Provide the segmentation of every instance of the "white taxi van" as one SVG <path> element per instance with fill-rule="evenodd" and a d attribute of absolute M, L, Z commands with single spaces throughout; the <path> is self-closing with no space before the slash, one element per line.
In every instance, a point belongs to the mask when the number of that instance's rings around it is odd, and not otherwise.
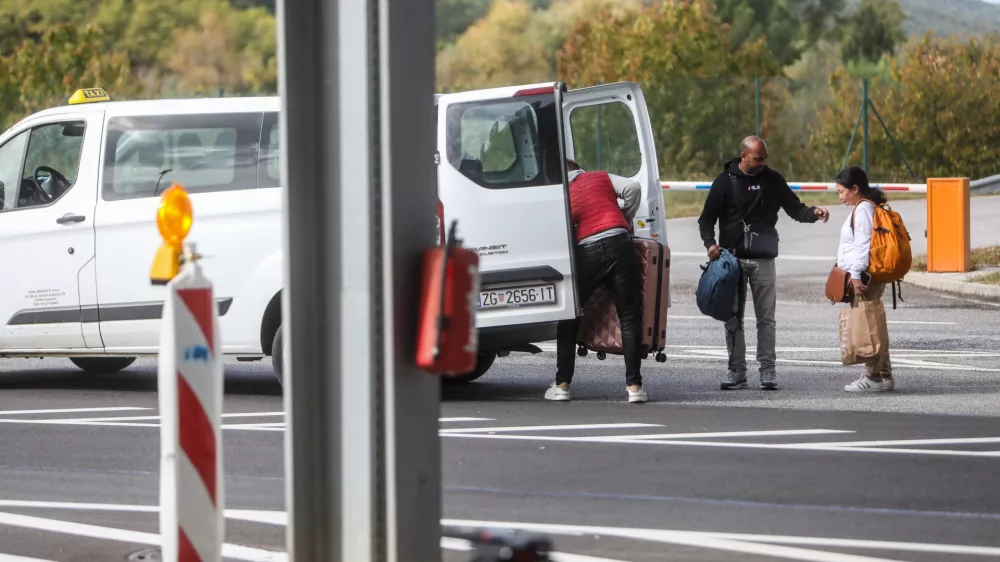
<path fill-rule="evenodd" d="M 148 269 L 161 240 L 154 221 L 162 192 L 176 181 L 187 189 L 197 216 L 188 239 L 197 241 L 205 272 L 215 285 L 223 352 L 232 359 L 255 360 L 281 353 L 282 229 L 278 132 L 280 101 L 278 97 L 215 98 L 113 102 L 102 89 L 79 90 L 63 105 L 30 115 L 0 135 L 0 242 L 4 266 L 0 281 L 0 357 L 66 357 L 88 373 L 111 373 L 128 367 L 137 357 L 157 354 L 165 287 L 151 284 Z M 554 339 L 555 322 L 578 315 L 564 157 L 575 158 L 586 169 L 602 169 L 640 181 L 644 197 L 635 219 L 636 235 L 666 240 L 663 205 L 650 122 L 639 86 L 630 82 L 568 91 L 557 83 L 436 95 L 438 191 L 445 225 L 458 218 L 458 236 L 481 255 L 482 282 L 476 321 L 480 336 L 480 361 L 473 373 L 450 380 L 467 383 L 487 372 L 496 357 L 515 351 L 538 352 L 533 344 Z M 273 363 L 280 380 L 280 356 Z M 429 247 L 440 239 L 428 236 Z"/>

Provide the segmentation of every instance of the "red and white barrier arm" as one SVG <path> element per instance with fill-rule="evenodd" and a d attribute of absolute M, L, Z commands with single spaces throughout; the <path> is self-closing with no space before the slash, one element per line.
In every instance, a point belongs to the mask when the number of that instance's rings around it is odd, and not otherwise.
<path fill-rule="evenodd" d="M 663 191 L 709 191 L 712 182 L 669 181 L 663 181 L 662 185 Z M 919 184 L 873 183 L 873 187 L 877 187 L 887 193 L 927 193 L 927 184 Z M 817 183 L 788 183 L 792 190 L 802 192 L 837 192 L 836 183 Z"/>
<path fill-rule="evenodd" d="M 192 243 L 185 247 L 185 260 L 177 276 L 168 283 L 164 304 L 159 355 L 158 383 L 161 432 L 160 528 L 164 562 L 217 562 L 221 560 L 224 531 L 224 486 L 222 462 L 221 421 L 223 390 L 223 363 L 219 348 L 219 326 L 212 284 L 203 274 Z"/>

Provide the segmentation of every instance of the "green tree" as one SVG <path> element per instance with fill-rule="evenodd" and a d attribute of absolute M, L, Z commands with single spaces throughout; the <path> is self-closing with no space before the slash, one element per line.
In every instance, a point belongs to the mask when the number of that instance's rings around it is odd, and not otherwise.
<path fill-rule="evenodd" d="M 762 40 L 733 47 L 727 27 L 720 20 L 711 2 L 700 0 L 672 0 L 636 12 L 616 14 L 605 10 L 578 22 L 559 53 L 559 74 L 572 88 L 625 80 L 641 84 L 654 129 L 662 177 L 703 179 L 717 174 L 723 162 L 734 155 L 740 140 L 755 129 L 753 75 L 776 76 L 779 72 L 778 64 Z M 765 115 L 775 115 L 784 95 L 779 82 L 772 82 L 773 88 L 763 90 Z M 765 120 L 764 127 L 767 131 L 772 124 Z"/>
<path fill-rule="evenodd" d="M 859 62 L 876 63 L 886 54 L 894 53 L 898 45 L 906 39 L 902 26 L 906 16 L 897 0 L 861 0 L 856 10 L 849 16 L 841 27 L 841 58 L 846 63 L 855 63 Z"/>
<path fill-rule="evenodd" d="M 914 170 L 916 178 L 909 174 L 904 163 L 874 118 L 869 150 L 870 174 L 882 181 L 922 181 L 928 177 L 954 175 L 980 177 L 996 174 L 997 148 L 1000 144 L 1000 39 L 995 35 L 981 39 L 974 37 L 967 39 L 935 37 L 929 33 L 923 37 L 910 40 L 898 58 L 889 63 L 889 77 L 873 79 L 870 94 L 877 108 Z M 835 99 L 822 113 L 820 125 L 815 128 L 807 152 L 813 159 L 813 168 L 830 178 L 838 170 L 860 107 L 860 80 L 851 77 L 844 68 L 833 76 Z M 861 148 L 856 141 L 849 163 L 859 164 Z"/>
<path fill-rule="evenodd" d="M 122 52 L 104 50 L 104 31 L 92 24 L 80 29 L 71 23 L 54 24 L 41 37 L 39 41 L 25 40 L 9 55 L 0 57 L 0 117 L 4 129 L 29 114 L 58 104 L 74 91 L 84 87 L 103 87 L 120 99 L 140 95 L 143 91 L 132 75 L 128 56 Z"/>
<path fill-rule="evenodd" d="M 764 40 L 780 65 L 786 66 L 798 61 L 806 50 L 827 34 L 837 22 L 837 16 L 844 10 L 844 0 L 714 0 L 721 20 L 730 25 L 732 42 L 736 45 Z"/>

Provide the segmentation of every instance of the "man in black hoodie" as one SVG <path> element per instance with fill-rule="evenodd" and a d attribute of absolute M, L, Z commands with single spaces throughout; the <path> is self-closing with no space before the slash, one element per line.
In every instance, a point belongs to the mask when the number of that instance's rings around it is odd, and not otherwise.
<path fill-rule="evenodd" d="M 725 248 L 740 260 L 742 272 L 736 315 L 725 324 L 730 369 L 720 386 L 722 390 L 747 388 L 746 367 L 746 348 L 743 325 L 748 281 L 752 293 L 757 329 L 757 359 L 760 366 L 760 387 L 764 390 L 776 390 L 775 347 L 776 272 L 774 261 L 778 254 L 778 234 L 775 227 L 780 209 L 798 222 L 813 223 L 819 220 L 826 222 L 830 217 L 827 209 L 807 206 L 800 201 L 780 173 L 766 166 L 768 151 L 763 139 L 751 135 L 740 144 L 740 157 L 726 162 L 723 172 L 713 181 L 699 221 L 700 234 L 711 260 L 719 259 L 720 248 Z M 715 225 L 719 222 L 719 240 L 715 239 Z"/>

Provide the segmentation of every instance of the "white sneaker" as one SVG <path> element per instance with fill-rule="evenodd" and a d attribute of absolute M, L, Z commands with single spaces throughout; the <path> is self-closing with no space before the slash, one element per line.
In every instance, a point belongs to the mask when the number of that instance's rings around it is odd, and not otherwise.
<path fill-rule="evenodd" d="M 545 392 L 544 399 L 552 401 L 570 401 L 570 394 L 569 390 L 564 390 L 554 382 Z"/>
<path fill-rule="evenodd" d="M 638 391 L 634 391 L 627 387 L 628 395 L 628 403 L 641 403 L 646 402 L 648 398 L 647 394 L 644 389 L 640 386 Z"/>
<path fill-rule="evenodd" d="M 890 377 L 883 377 L 882 382 L 883 385 L 882 390 L 885 391 L 890 391 L 894 390 L 894 378 Z"/>
<path fill-rule="evenodd" d="M 882 381 L 873 381 L 863 374 L 858 380 L 844 387 L 844 390 L 848 392 L 881 392 L 883 389 L 883 385 Z"/>

